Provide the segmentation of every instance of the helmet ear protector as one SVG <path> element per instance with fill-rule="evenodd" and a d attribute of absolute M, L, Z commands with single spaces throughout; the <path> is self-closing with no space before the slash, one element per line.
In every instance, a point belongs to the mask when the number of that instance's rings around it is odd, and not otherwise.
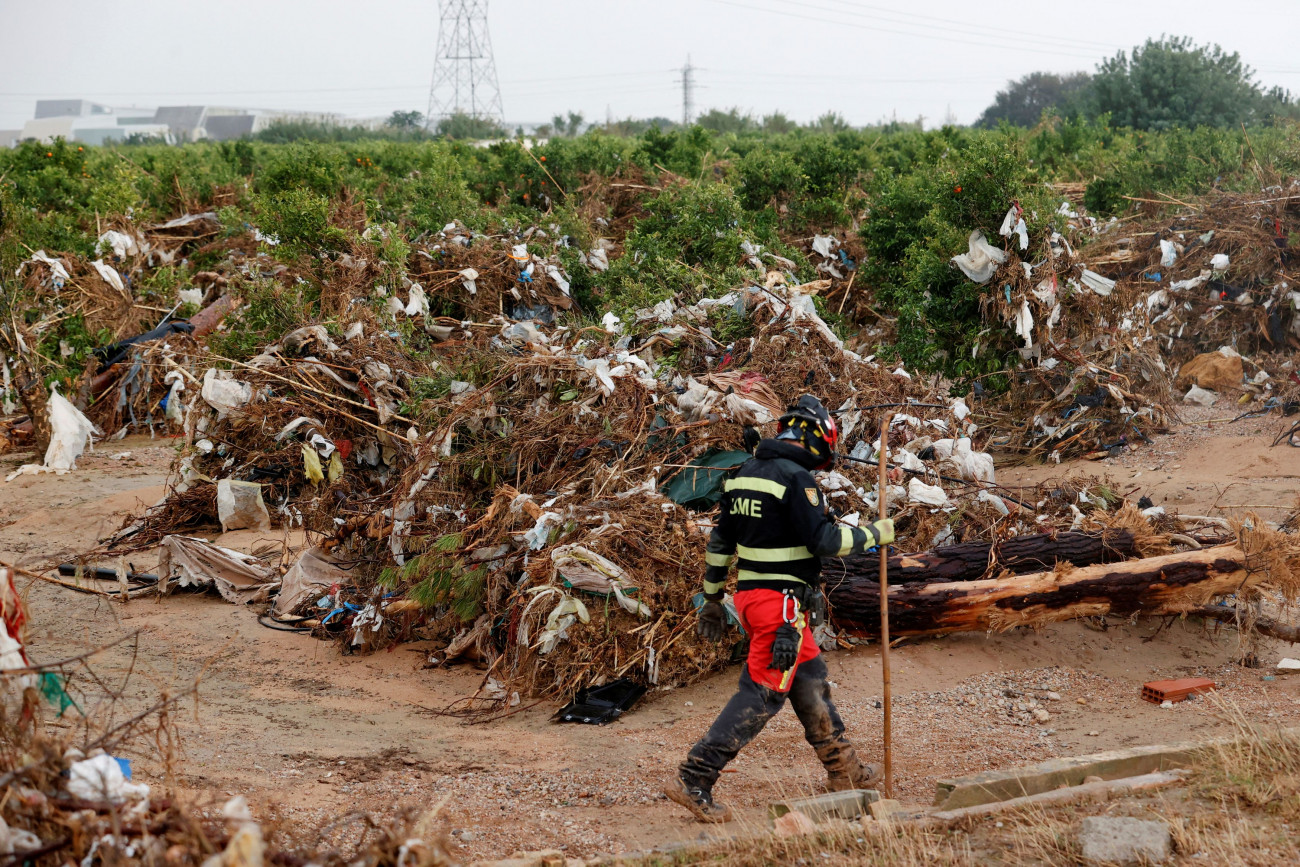
<path fill-rule="evenodd" d="M 804 395 L 778 421 L 778 439 L 799 441 L 814 457 L 820 459 L 816 469 L 828 469 L 833 465 L 839 436 L 836 422 L 817 398 L 811 395 Z"/>

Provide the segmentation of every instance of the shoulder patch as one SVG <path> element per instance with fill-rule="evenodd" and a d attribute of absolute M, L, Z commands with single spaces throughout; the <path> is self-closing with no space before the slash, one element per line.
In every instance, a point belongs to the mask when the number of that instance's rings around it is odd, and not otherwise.
<path fill-rule="evenodd" d="M 815 507 L 820 504 L 820 498 L 819 491 L 815 488 L 805 488 L 804 492 L 811 505 Z"/>

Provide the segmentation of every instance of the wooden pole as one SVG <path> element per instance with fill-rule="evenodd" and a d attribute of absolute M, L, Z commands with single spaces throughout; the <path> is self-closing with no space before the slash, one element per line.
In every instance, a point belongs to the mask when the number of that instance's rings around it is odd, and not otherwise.
<path fill-rule="evenodd" d="M 883 735 L 884 791 L 886 797 L 893 797 L 892 752 L 892 699 L 889 657 L 889 623 L 887 575 L 888 571 L 888 546 L 882 543 L 879 547 L 880 612 L 881 630 L 881 665 L 883 685 Z M 879 519 L 883 521 L 887 516 L 888 465 L 888 435 L 893 413 L 887 413 L 882 420 L 880 434 L 878 504 Z"/>

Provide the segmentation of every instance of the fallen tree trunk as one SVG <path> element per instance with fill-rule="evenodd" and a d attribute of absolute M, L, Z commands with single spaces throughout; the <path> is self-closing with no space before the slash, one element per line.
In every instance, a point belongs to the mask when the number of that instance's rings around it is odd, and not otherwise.
<path fill-rule="evenodd" d="M 1192 611 L 1221 595 L 1236 593 L 1265 579 L 1262 571 L 1247 573 L 1244 552 L 1234 544 L 1143 559 L 1075 568 L 1066 565 L 1052 571 L 971 581 L 900 585 L 889 589 L 890 633 L 899 636 L 935 635 L 954 632 L 996 630 L 1104 614 L 1170 614 Z M 880 593 L 877 577 L 862 577 L 832 581 L 827 586 L 833 622 L 852 635 L 878 638 Z"/>
<path fill-rule="evenodd" d="M 1197 616 L 1227 623 L 1243 622 L 1249 624 L 1250 630 L 1277 639 L 1293 643 L 1300 642 L 1300 625 L 1285 624 L 1270 618 L 1258 617 L 1252 620 L 1248 616 L 1244 616 L 1239 620 L 1237 608 L 1224 606 L 1202 606 L 1187 611 L 1188 616 Z"/>
<path fill-rule="evenodd" d="M 1051 570 L 1060 562 L 1081 566 L 1129 560 L 1140 556 L 1136 538 L 1130 530 L 1110 530 L 1103 534 L 1072 531 L 1018 536 L 997 542 L 973 542 L 956 544 L 923 553 L 891 556 L 888 561 L 888 583 L 893 584 L 969 581 L 984 578 L 989 572 L 1004 569 L 1017 574 Z M 869 580 L 878 581 L 878 559 L 859 555 L 843 559 L 841 567 L 827 562 L 823 576 L 828 585 L 842 581 Z"/>

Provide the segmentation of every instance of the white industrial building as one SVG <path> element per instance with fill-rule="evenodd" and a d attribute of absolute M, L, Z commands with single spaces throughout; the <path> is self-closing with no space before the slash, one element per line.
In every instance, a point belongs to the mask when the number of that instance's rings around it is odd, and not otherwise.
<path fill-rule="evenodd" d="M 37 100 L 34 118 L 18 131 L 0 131 L 0 147 L 10 147 L 28 139 L 48 143 L 57 138 L 92 145 L 125 140 L 133 136 L 158 139 L 175 144 L 204 140 L 224 141 L 252 135 L 279 121 L 292 121 L 331 124 L 343 123 L 341 116 L 329 113 L 282 111 L 212 106 L 164 106 L 155 108 L 115 107 L 79 99 Z"/>

